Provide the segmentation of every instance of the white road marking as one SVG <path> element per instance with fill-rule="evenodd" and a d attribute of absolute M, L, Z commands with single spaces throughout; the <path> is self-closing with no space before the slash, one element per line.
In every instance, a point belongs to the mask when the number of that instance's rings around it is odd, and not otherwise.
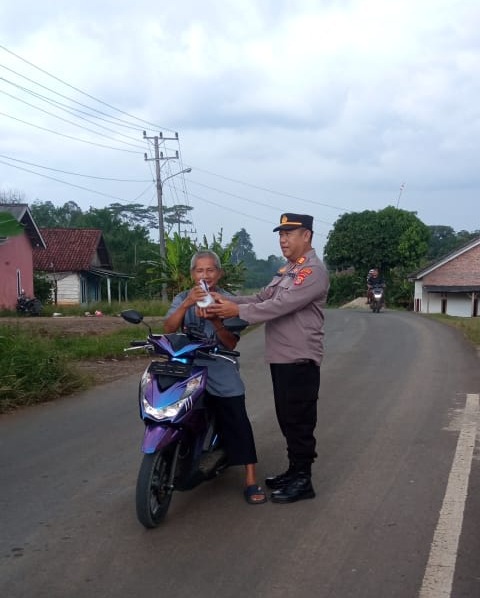
<path fill-rule="evenodd" d="M 434 536 L 419 598 L 450 598 L 455 570 L 458 547 L 462 526 L 470 474 L 479 420 L 479 404 L 480 394 L 468 394 L 463 415 L 463 420 L 452 466 L 449 476 L 447 487 Z"/>

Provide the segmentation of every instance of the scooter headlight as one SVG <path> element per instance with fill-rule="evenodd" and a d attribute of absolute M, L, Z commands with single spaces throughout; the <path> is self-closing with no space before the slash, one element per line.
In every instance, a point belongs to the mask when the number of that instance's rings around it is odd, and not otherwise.
<path fill-rule="evenodd" d="M 174 419 L 184 407 L 187 410 L 192 407 L 192 402 L 191 398 L 193 394 L 201 385 L 202 379 L 202 374 L 189 380 L 179 400 L 171 404 L 161 407 L 154 407 L 149 403 L 144 395 L 142 395 L 142 403 L 144 414 L 150 418 L 159 421 L 167 419 Z"/>

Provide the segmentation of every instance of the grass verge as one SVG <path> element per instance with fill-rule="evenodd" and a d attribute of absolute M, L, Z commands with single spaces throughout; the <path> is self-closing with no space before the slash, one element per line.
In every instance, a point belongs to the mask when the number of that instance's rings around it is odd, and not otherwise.
<path fill-rule="evenodd" d="M 475 345 L 480 348 L 480 317 L 471 318 L 467 318 L 443 315 L 441 314 L 429 314 L 428 317 L 430 317 L 446 324 L 454 327 L 462 331 L 466 338 Z"/>

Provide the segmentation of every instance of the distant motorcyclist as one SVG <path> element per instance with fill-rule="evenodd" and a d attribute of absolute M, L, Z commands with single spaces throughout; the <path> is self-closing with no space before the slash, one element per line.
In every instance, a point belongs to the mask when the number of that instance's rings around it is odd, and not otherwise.
<path fill-rule="evenodd" d="M 372 297 L 372 289 L 377 286 L 385 287 L 385 283 L 383 278 L 380 274 L 378 268 L 374 268 L 369 270 L 367 281 L 367 304 L 370 304 Z"/>

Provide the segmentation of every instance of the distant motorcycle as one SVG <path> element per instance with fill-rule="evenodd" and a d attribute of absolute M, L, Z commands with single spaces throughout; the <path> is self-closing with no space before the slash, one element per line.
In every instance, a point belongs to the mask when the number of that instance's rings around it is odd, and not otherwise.
<path fill-rule="evenodd" d="M 371 288 L 370 303 L 370 307 L 373 313 L 379 313 L 381 309 L 384 305 L 385 295 L 384 285 L 376 285 Z"/>
<path fill-rule="evenodd" d="M 22 291 L 17 299 L 16 308 L 17 313 L 25 315 L 38 316 L 41 312 L 43 308 L 42 303 L 36 298 L 30 298 Z"/>

